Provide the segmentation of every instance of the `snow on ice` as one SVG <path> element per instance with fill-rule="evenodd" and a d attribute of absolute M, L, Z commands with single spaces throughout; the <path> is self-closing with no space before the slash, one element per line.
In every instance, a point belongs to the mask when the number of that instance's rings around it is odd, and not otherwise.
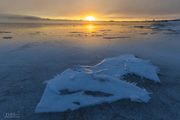
<path fill-rule="evenodd" d="M 143 60 L 136 57 L 132 55 L 123 55 L 118 57 L 110 58 L 104 60 L 100 63 L 94 66 L 78 66 L 74 68 L 65 70 L 64 72 L 57 76 L 53 79 L 49 81 L 40 102 L 37 106 L 35 111 L 38 113 L 47 112 L 61 112 L 69 110 L 74 110 L 83 107 L 97 104 L 106 103 L 110 103 L 118 100 L 125 99 L 130 99 L 131 101 L 144 102 L 148 102 L 150 99 L 149 93 L 144 89 L 139 87 L 134 84 L 127 82 L 123 80 L 123 76 L 127 74 L 134 74 L 148 79 L 156 82 L 160 82 L 159 77 L 158 79 L 157 73 L 159 72 L 158 68 L 153 65 L 148 61 Z"/>

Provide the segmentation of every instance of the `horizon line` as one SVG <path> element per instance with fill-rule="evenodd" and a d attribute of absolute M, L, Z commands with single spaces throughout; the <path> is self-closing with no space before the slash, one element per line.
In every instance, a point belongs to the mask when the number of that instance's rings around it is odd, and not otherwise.
<path fill-rule="evenodd" d="M 180 20 L 180 18 L 151 18 L 143 17 L 145 18 L 141 17 L 137 18 L 128 17 L 124 17 L 123 19 L 123 17 L 120 19 L 98 19 L 94 21 L 89 21 L 82 19 L 84 18 L 76 19 L 60 18 L 45 17 L 41 16 L 27 15 L 21 14 L 5 13 L 0 13 L 0 15 L 6 15 L 4 16 L 8 15 L 7 16 L 9 15 L 11 19 L 12 18 L 14 17 L 14 18 L 18 17 L 26 19 L 30 18 L 34 18 L 34 20 L 39 20 L 37 19 L 41 20 L 56 21 L 77 21 L 92 22 L 136 22 L 140 21 L 138 22 L 144 21 L 145 23 L 145 21 L 149 22 L 156 21 L 169 21 Z"/>

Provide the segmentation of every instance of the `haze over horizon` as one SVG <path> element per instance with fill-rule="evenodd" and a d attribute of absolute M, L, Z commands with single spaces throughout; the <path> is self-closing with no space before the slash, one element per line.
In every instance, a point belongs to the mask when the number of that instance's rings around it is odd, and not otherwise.
<path fill-rule="evenodd" d="M 77 1 L 71 0 L 33 0 L 29 1 L 25 0 L 1 0 L 0 3 L 0 14 L 4 13 L 13 14 L 27 15 L 34 16 L 50 18 L 57 19 L 83 19 L 85 16 L 90 15 L 95 16 L 97 19 L 102 20 L 111 20 L 128 19 L 133 18 L 131 19 L 142 18 L 179 18 L 180 16 L 180 0 L 134 0 L 133 2 L 130 0 L 113 0 L 109 1 L 101 0 L 75 0 Z"/>

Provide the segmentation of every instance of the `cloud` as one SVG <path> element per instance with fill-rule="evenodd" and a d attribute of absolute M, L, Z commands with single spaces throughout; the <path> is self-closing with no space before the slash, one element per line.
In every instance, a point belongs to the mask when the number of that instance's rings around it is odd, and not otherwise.
<path fill-rule="evenodd" d="M 27 14 L 31 15 L 48 16 L 53 16 L 51 17 L 58 16 L 63 16 L 67 17 L 72 16 L 77 16 L 81 14 L 94 13 L 100 14 L 101 15 L 114 17 L 115 16 L 119 17 L 124 16 L 146 16 L 150 15 L 152 16 L 161 15 L 165 15 L 180 14 L 180 0 L 1 0 L 0 3 L 0 11 L 3 13 Z"/>

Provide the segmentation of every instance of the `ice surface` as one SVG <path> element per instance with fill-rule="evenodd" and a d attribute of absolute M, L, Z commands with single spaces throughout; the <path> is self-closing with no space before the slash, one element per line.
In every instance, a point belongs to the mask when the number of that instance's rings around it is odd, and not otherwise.
<path fill-rule="evenodd" d="M 131 73 L 147 78 L 156 82 L 160 82 L 160 81 L 157 75 L 158 69 L 149 62 L 138 58 L 132 55 L 124 55 L 119 57 L 109 58 L 104 60 L 100 63 L 94 66 L 82 66 L 76 67 L 72 69 L 68 69 L 59 75 L 58 75 L 53 79 L 49 81 L 44 93 L 39 104 L 37 105 L 36 110 L 37 113 L 46 112 L 62 112 L 68 110 L 74 110 L 83 107 L 91 105 L 99 104 L 107 102 L 110 103 L 122 99 L 130 99 L 131 101 L 144 102 L 148 102 L 150 98 L 149 94 L 146 90 L 135 85 L 127 82 L 122 79 L 122 76 L 126 74 Z"/>

